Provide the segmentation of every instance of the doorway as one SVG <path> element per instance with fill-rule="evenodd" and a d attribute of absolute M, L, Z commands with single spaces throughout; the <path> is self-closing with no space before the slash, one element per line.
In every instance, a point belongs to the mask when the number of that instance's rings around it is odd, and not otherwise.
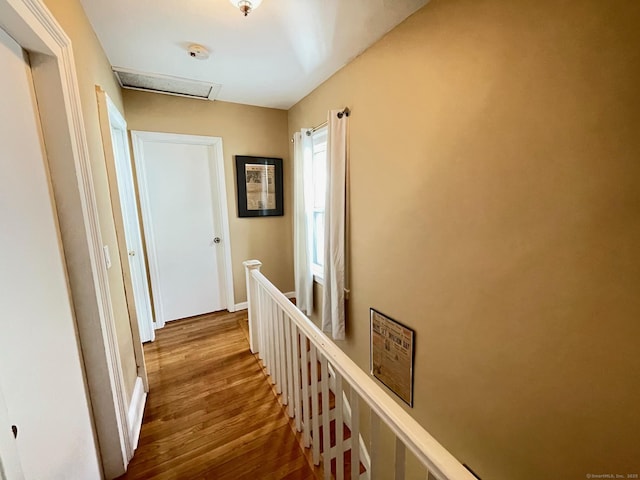
<path fill-rule="evenodd" d="M 132 131 L 132 137 L 141 208 L 157 328 L 164 326 L 165 322 L 226 309 L 233 311 L 234 301 L 223 154 L 222 138 L 212 137 Z"/>
<path fill-rule="evenodd" d="M 111 197 L 117 231 L 119 250 L 127 296 L 127 302 L 132 325 L 132 331 L 137 331 L 141 342 L 154 341 L 155 331 L 148 279 L 139 220 L 139 212 L 132 169 L 126 121 L 107 94 L 98 86 L 97 95 L 101 129 L 105 154 L 107 158 L 109 180 L 111 191 L 118 194 Z M 143 351 L 135 346 L 138 366 L 143 368 L 144 364 Z M 142 380 L 146 383 L 146 378 Z"/>

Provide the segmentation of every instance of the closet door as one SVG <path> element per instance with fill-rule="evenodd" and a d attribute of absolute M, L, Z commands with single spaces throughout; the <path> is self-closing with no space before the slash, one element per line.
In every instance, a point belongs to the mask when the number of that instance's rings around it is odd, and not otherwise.
<path fill-rule="evenodd" d="M 101 475 L 97 459 L 76 333 L 59 232 L 32 84 L 30 66 L 20 46 L 0 28 L 0 63 L 2 70 L 0 77 L 0 307 L 0 456 L 6 480 L 25 477 L 29 479 L 98 479 Z"/>

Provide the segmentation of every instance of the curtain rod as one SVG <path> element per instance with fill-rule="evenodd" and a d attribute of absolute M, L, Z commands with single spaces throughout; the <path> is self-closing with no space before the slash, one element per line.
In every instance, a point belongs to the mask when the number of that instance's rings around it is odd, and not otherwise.
<path fill-rule="evenodd" d="M 321 124 L 317 125 L 317 126 L 307 130 L 306 133 L 307 136 L 310 136 L 318 130 L 322 128 L 327 126 L 328 122 L 326 121 Z"/>
<path fill-rule="evenodd" d="M 337 117 L 341 119 L 344 116 L 349 117 L 351 112 L 352 111 L 348 108 L 350 107 L 345 107 L 342 111 L 337 113 Z"/>
<path fill-rule="evenodd" d="M 327 126 L 328 122 L 326 121 L 306 131 L 306 135 L 309 136 L 311 135 L 318 130 L 326 126 Z M 341 119 L 344 116 L 349 117 L 352 111 L 348 108 L 350 107 L 346 107 L 341 111 L 337 112 L 337 117 Z M 294 141 L 293 137 L 289 140 L 293 143 Z"/>
<path fill-rule="evenodd" d="M 345 107 L 343 110 L 338 112 L 337 115 L 338 118 L 342 120 L 343 116 L 349 117 L 351 112 L 349 108 L 350 107 Z M 321 124 L 309 130 L 307 130 L 306 135 L 309 136 L 316 131 L 321 128 L 325 127 L 328 123 L 327 121 L 326 121 Z"/>

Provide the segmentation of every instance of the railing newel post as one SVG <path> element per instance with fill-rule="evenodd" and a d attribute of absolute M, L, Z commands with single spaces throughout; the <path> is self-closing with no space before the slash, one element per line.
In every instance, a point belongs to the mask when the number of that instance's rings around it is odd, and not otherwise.
<path fill-rule="evenodd" d="M 258 352 L 258 340 L 260 332 L 260 321 L 257 300 L 255 282 L 252 276 L 252 271 L 257 270 L 259 273 L 262 263 L 257 260 L 248 260 L 242 263 L 245 267 L 247 296 L 248 319 L 250 346 L 251 352 L 255 354 Z"/>

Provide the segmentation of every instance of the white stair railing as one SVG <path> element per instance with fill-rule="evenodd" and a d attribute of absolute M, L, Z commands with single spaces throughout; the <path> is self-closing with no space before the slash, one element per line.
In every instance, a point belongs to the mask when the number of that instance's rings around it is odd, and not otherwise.
<path fill-rule="evenodd" d="M 425 468 L 427 480 L 475 480 L 474 476 L 459 462 L 323 333 L 260 272 L 261 261 L 250 260 L 245 262 L 249 316 L 250 351 L 258 354 L 281 400 L 302 438 L 304 446 L 311 449 L 314 465 L 323 465 L 325 479 L 373 479 L 380 478 L 379 468 L 376 463 L 379 458 L 380 422 L 384 422 L 395 437 L 395 480 L 405 479 L 405 459 L 407 448 Z M 360 441 L 360 407 L 364 401 L 370 411 L 369 451 L 371 462 Z M 350 467 L 345 467 L 345 453 L 350 461 Z M 345 439 L 345 426 L 351 437 Z M 361 462 L 365 470 L 361 474 Z"/>

